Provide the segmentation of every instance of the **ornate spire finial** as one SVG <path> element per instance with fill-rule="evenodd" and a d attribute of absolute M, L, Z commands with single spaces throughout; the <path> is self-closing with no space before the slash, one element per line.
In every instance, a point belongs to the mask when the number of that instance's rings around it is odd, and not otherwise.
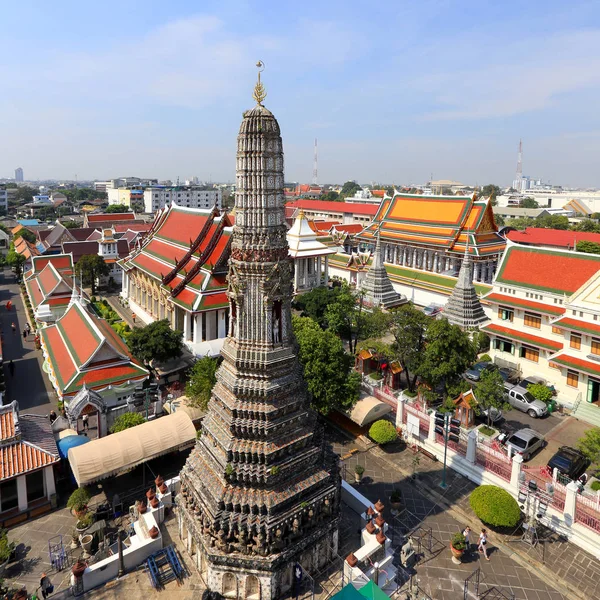
<path fill-rule="evenodd" d="M 267 93 L 261 81 L 260 77 L 260 73 L 264 70 L 265 66 L 263 61 L 259 60 L 256 64 L 256 66 L 259 70 L 258 71 L 258 79 L 254 89 L 253 96 L 259 106 L 262 106 L 262 103 L 266 97 Z"/>

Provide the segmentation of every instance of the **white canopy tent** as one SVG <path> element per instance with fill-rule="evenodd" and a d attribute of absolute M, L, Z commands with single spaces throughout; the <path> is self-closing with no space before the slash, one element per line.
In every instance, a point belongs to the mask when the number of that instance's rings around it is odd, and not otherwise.
<path fill-rule="evenodd" d="M 357 401 L 348 416 L 355 423 L 362 427 L 378 419 L 391 412 L 392 408 L 389 404 L 383 402 L 372 396 L 368 396 Z"/>
<path fill-rule="evenodd" d="M 84 486 L 104 478 L 128 471 L 136 466 L 156 457 L 193 445 L 196 439 L 196 430 L 188 414 L 181 411 L 90 442 L 68 450 L 68 459 L 75 478 L 79 486 Z"/>

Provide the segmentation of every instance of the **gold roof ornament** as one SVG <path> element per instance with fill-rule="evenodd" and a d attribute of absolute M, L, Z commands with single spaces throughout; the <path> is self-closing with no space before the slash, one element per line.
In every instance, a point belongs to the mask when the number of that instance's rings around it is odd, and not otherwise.
<path fill-rule="evenodd" d="M 253 96 L 259 106 L 262 106 L 262 103 L 266 97 L 267 93 L 261 81 L 260 74 L 264 70 L 265 66 L 263 61 L 259 60 L 256 64 L 256 67 L 259 69 L 258 74 L 258 79 L 254 89 Z"/>

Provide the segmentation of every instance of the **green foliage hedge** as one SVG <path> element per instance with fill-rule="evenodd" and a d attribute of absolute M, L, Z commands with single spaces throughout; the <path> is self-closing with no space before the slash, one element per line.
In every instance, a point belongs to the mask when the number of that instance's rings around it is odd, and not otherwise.
<path fill-rule="evenodd" d="M 110 429 L 110 433 L 116 433 L 141 424 L 145 422 L 144 416 L 142 414 L 135 412 L 129 412 L 121 415 L 115 419 L 114 423 Z"/>
<path fill-rule="evenodd" d="M 520 509 L 516 500 L 506 491 L 500 487 L 488 485 L 482 485 L 477 488 L 471 493 L 469 501 L 472 509 L 478 518 L 484 523 L 493 527 L 515 527 L 518 523 L 521 517 Z"/>
<path fill-rule="evenodd" d="M 398 436 L 395 426 L 391 422 L 384 420 L 379 420 L 372 424 L 369 430 L 369 437 L 379 444 L 386 444 L 395 441 Z"/>

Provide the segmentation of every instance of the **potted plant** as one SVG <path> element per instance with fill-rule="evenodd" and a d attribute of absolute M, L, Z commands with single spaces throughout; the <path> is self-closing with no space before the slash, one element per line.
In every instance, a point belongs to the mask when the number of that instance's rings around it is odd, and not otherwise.
<path fill-rule="evenodd" d="M 70 548 L 73 550 L 77 549 L 79 545 L 79 534 L 75 528 L 74 527 L 71 533 L 71 541 Z"/>
<path fill-rule="evenodd" d="M 355 481 L 356 483 L 360 483 L 363 474 L 365 469 L 362 465 L 356 465 L 355 468 Z"/>
<path fill-rule="evenodd" d="M 92 525 L 93 517 L 93 513 L 86 513 L 79 518 L 77 522 L 75 527 L 76 531 L 80 534 L 84 532 Z"/>
<path fill-rule="evenodd" d="M 399 511 L 402 505 L 402 495 L 400 490 L 396 489 L 391 492 L 390 498 L 390 503 L 392 510 Z"/>
<path fill-rule="evenodd" d="M 71 511 L 75 516 L 80 517 L 84 515 L 87 511 L 87 505 L 91 497 L 90 493 L 84 488 L 77 488 L 71 495 L 67 503 L 67 507 L 71 509 Z"/>
<path fill-rule="evenodd" d="M 418 479 L 418 474 L 417 470 L 420 463 L 420 456 L 418 452 L 417 452 L 413 455 L 412 460 L 412 471 L 413 469 L 412 478 L 413 481 Z"/>
<path fill-rule="evenodd" d="M 451 540 L 450 547 L 453 556 L 452 559 L 453 563 L 457 564 L 461 564 L 461 558 L 464 553 L 466 549 L 466 540 L 464 535 L 460 531 L 453 536 Z"/>

